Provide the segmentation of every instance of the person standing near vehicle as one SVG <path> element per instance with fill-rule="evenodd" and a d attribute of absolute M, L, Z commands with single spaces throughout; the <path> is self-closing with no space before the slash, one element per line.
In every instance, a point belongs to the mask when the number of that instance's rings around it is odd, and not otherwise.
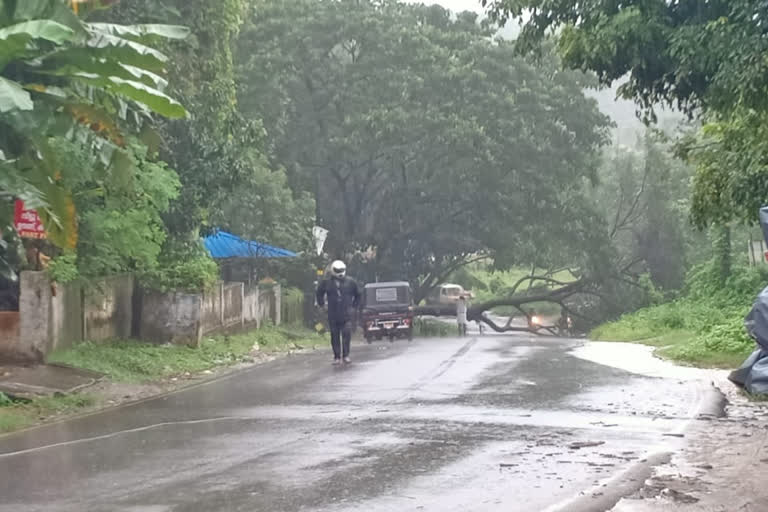
<path fill-rule="evenodd" d="M 337 260 L 331 264 L 331 277 L 320 282 L 316 295 L 318 305 L 324 307 L 327 302 L 328 321 L 334 358 L 333 364 L 338 365 L 343 361 L 347 364 L 351 362 L 349 355 L 351 341 L 352 325 L 354 314 L 360 302 L 360 293 L 358 285 L 355 280 L 346 276 L 346 266 L 344 262 Z"/>
<path fill-rule="evenodd" d="M 467 330 L 468 318 L 467 320 L 468 303 L 464 295 L 461 295 L 457 303 L 457 320 L 459 332 L 459 336 L 464 336 L 467 334 Z"/>

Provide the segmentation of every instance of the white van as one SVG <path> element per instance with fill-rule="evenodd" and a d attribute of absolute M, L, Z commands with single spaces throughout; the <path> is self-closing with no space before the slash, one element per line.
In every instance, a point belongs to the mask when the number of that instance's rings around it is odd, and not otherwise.
<path fill-rule="evenodd" d="M 453 284 L 443 284 L 437 288 L 427 296 L 426 301 L 428 305 L 447 304 L 456 304 L 462 295 L 468 298 L 472 297 L 471 292 L 466 291 L 461 285 Z"/>

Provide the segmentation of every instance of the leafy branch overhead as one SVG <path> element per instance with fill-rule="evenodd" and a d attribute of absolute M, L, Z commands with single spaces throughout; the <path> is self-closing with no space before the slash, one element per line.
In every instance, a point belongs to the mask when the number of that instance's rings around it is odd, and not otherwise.
<path fill-rule="evenodd" d="M 520 20 L 523 27 L 517 50 L 521 52 L 535 51 L 550 33 L 557 33 L 559 52 L 566 67 L 594 71 L 605 85 L 621 80 L 619 95 L 634 101 L 647 120 L 654 120 L 656 110 L 665 106 L 675 108 L 703 121 L 704 126 L 698 133 L 681 141 L 680 153 L 696 166 L 691 213 L 692 220 L 700 227 L 738 221 L 755 224 L 757 208 L 768 203 L 768 173 L 764 164 L 768 156 L 764 137 L 768 120 L 768 40 L 765 36 L 765 22 L 768 12 L 768 4 L 749 0 L 692 1 L 671 2 L 636 0 L 625 2 L 575 2 L 571 0 L 481 0 L 496 21 Z"/>
<path fill-rule="evenodd" d="M 0 193 L 25 199 L 39 209 L 50 239 L 59 246 L 73 248 L 77 240 L 76 213 L 71 191 L 62 179 L 62 171 L 49 141 L 51 137 L 65 137 L 87 148 L 108 165 L 118 162 L 128 133 L 137 132 L 154 113 L 174 119 L 186 116 L 185 108 L 162 91 L 168 83 L 164 77 L 167 57 L 152 47 L 152 42 L 161 39 L 185 39 L 189 30 L 178 26 L 154 25 L 126 26 L 86 22 L 77 15 L 107 3 L 79 0 L 70 6 L 60 0 L 45 0 L 30 2 L 3 1 L 0 16 L 0 161 L 6 174 Z"/>

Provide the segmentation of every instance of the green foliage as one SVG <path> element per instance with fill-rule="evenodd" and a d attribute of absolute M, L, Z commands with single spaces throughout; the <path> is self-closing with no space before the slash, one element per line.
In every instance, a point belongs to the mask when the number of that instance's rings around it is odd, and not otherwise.
<path fill-rule="evenodd" d="M 52 281 L 62 284 L 77 280 L 80 276 L 78 269 L 78 262 L 77 253 L 71 250 L 67 250 L 50 261 L 46 270 Z"/>
<path fill-rule="evenodd" d="M 377 256 L 371 261 L 353 261 L 349 271 L 364 279 L 404 279 L 412 282 L 417 299 L 471 256 L 484 251 L 502 268 L 535 262 L 541 267 L 584 258 L 585 252 L 598 252 L 605 242 L 603 225 L 583 197 L 584 180 L 593 178 L 596 149 L 606 141 L 608 121 L 581 90 L 591 80 L 583 74 L 561 71 L 553 54 L 537 66 L 515 56 L 513 43 L 492 40 L 492 32 L 468 12 L 455 17 L 440 7 L 371 0 L 331 2 L 261 0 L 248 12 L 238 43 L 239 106 L 245 115 L 263 117 L 269 145 L 284 166 L 292 189 L 314 194 L 319 223 L 329 229 L 328 253 L 344 257 L 373 248 Z"/>
<path fill-rule="evenodd" d="M 163 124 L 159 127 L 164 139 L 160 148 L 162 157 L 178 171 L 182 186 L 180 194 L 164 220 L 172 237 L 182 241 L 213 228 L 221 228 L 242 236 L 298 250 L 305 250 L 309 245 L 315 204 L 309 194 L 289 188 L 285 172 L 266 157 L 265 131 L 260 121 L 261 113 L 252 111 L 246 116 L 241 115 L 236 94 L 233 49 L 247 4 L 246 0 L 227 0 L 216 2 L 204 0 L 171 0 L 159 5 L 155 0 L 137 0 L 123 3 L 106 14 L 110 21 L 149 23 L 172 20 L 189 26 L 192 34 L 187 44 L 170 46 L 166 50 L 174 56 L 169 64 L 170 88 L 184 103 L 193 115 L 191 119 Z"/>
<path fill-rule="evenodd" d="M 183 28 L 158 26 L 151 29 L 94 25 L 83 22 L 62 0 L 42 0 L 33 2 L 3 2 L 0 20 L 0 172 L 0 196 L 3 200 L 20 197 L 39 210 L 50 240 L 62 248 L 74 248 L 77 242 L 76 212 L 71 195 L 71 186 L 62 175 L 55 149 L 49 145 L 49 137 L 66 137 L 86 151 L 109 163 L 123 142 L 124 134 L 136 129 L 153 112 L 170 117 L 182 117 L 187 113 L 181 105 L 161 92 L 166 82 L 160 75 L 167 57 L 146 44 L 148 35 L 181 38 L 187 33 Z M 95 2 L 78 2 L 85 9 Z"/>
<path fill-rule="evenodd" d="M 713 224 L 723 225 L 732 221 L 740 221 L 751 224 L 756 223 L 758 209 L 768 203 L 768 169 L 764 164 L 768 156 L 768 113 L 741 108 L 737 108 L 725 115 L 709 117 L 708 121 L 697 134 L 684 140 L 680 146 L 681 154 L 696 165 L 697 171 L 694 182 L 691 215 L 693 221 L 701 227 Z"/>
<path fill-rule="evenodd" d="M 726 225 L 718 225 L 713 230 L 713 242 L 714 264 L 716 271 L 717 281 L 721 286 L 725 285 L 731 274 L 732 266 L 732 258 L 731 235 L 730 228 Z"/>
<path fill-rule="evenodd" d="M 414 320 L 414 336 L 419 337 L 445 337 L 456 336 L 458 333 L 458 328 L 456 324 L 450 323 L 427 317 L 419 317 Z"/>
<path fill-rule="evenodd" d="M 68 350 L 55 352 L 49 357 L 50 361 L 68 364 L 104 373 L 118 381 L 138 382 L 175 376 L 187 373 L 200 372 L 209 369 L 233 364 L 247 360 L 255 345 L 262 353 L 283 352 L 300 348 L 310 348 L 322 340 L 308 331 L 285 330 L 270 327 L 230 336 L 220 336 L 204 339 L 198 348 L 190 348 L 185 346 L 148 344 L 136 341 L 117 341 L 109 343 L 84 343 Z"/>
<path fill-rule="evenodd" d="M 0 408 L 0 433 L 12 432 L 28 426 L 32 424 L 34 420 L 28 415 L 20 412 L 13 408 Z"/>
<path fill-rule="evenodd" d="M 12 401 L 0 392 L 0 433 L 10 432 L 31 426 L 45 419 L 67 413 L 75 412 L 92 406 L 97 403 L 97 398 L 90 394 L 68 394 L 36 398 L 30 401 Z"/>
<path fill-rule="evenodd" d="M 664 356 L 683 361 L 702 364 L 733 365 L 734 361 L 740 363 L 754 348 L 754 341 L 749 338 L 743 326 L 743 321 L 755 297 L 768 281 L 768 272 L 760 267 L 735 267 L 732 275 L 724 284 L 720 284 L 719 270 L 715 261 L 695 267 L 689 274 L 686 284 L 686 296 L 676 301 L 647 308 L 624 316 L 617 321 L 600 326 L 591 332 L 592 338 L 616 341 L 642 341 L 665 347 L 661 352 Z M 666 344 L 672 333 L 685 333 L 682 337 L 677 336 L 674 343 Z"/>
<path fill-rule="evenodd" d="M 184 243 L 172 240 L 168 240 L 158 258 L 158 264 L 156 268 L 150 269 L 141 275 L 141 283 L 147 288 L 161 291 L 182 290 L 195 292 L 211 288 L 219 278 L 219 270 L 216 263 L 207 252 L 200 241 Z"/>
<path fill-rule="evenodd" d="M 150 157 L 147 147 L 134 138 L 129 139 L 126 149 L 120 151 L 120 159 L 108 166 L 103 165 L 79 145 L 58 137 L 50 142 L 56 153 L 65 178 L 71 187 L 78 212 L 78 269 L 83 276 L 96 277 L 132 271 L 145 272 L 155 268 L 166 234 L 161 215 L 169 209 L 170 203 L 178 194 L 179 182 L 176 173 L 164 164 Z"/>
<path fill-rule="evenodd" d="M 735 266 L 729 278 L 723 285 L 720 281 L 719 267 L 715 260 L 711 262 L 693 267 L 686 280 L 686 288 L 687 296 L 696 300 L 709 300 L 715 303 L 724 305 L 733 304 L 751 305 L 755 297 L 765 286 L 768 281 L 768 271 L 762 266 Z"/>
<path fill-rule="evenodd" d="M 738 104 L 761 109 L 765 104 L 765 74 L 766 64 L 762 58 L 768 46 L 763 35 L 762 21 L 766 13 L 764 4 L 748 0 L 697 2 L 650 2 L 635 0 L 618 4 L 607 2 L 575 2 L 568 0 L 554 0 L 542 9 L 540 0 L 482 0 L 497 18 L 522 17 L 524 12 L 533 12 L 524 23 L 519 45 L 520 52 L 531 50 L 552 30 L 563 26 L 559 46 L 565 62 L 570 68 L 594 70 L 604 83 L 610 83 L 630 73 L 629 82 L 619 90 L 624 97 L 633 98 L 646 108 L 663 102 L 692 112 L 701 107 L 726 112 Z"/>
<path fill-rule="evenodd" d="M 518 49 L 526 51 L 534 47 L 550 30 L 563 27 L 559 41 L 560 52 L 567 67 L 596 71 L 603 83 L 608 84 L 629 74 L 629 80 L 618 90 L 624 98 L 633 99 L 653 118 L 653 109 L 660 104 L 666 104 L 703 118 L 706 123 L 700 131 L 682 144 L 681 151 L 696 167 L 691 214 L 697 226 L 722 225 L 734 220 L 755 224 L 757 209 L 768 202 L 768 180 L 766 176 L 766 148 L 768 68 L 764 55 L 768 49 L 763 24 L 767 12 L 764 4 L 749 0 L 701 2 L 656 2 L 634 1 L 621 3 L 552 1 L 543 9 L 539 0 L 483 0 L 498 18 L 520 17 L 531 8 L 533 14 L 526 20 Z"/>

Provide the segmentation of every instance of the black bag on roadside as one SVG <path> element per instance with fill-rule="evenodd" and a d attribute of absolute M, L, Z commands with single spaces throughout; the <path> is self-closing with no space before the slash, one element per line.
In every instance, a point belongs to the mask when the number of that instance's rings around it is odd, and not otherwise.
<path fill-rule="evenodd" d="M 745 327 L 747 331 L 759 346 L 745 361 L 740 368 L 734 371 L 729 375 L 729 379 L 736 384 L 744 387 L 747 392 L 758 394 L 768 394 L 768 286 L 760 292 L 756 299 L 751 310 L 745 319 Z M 761 208 L 761 225 L 763 212 Z"/>

